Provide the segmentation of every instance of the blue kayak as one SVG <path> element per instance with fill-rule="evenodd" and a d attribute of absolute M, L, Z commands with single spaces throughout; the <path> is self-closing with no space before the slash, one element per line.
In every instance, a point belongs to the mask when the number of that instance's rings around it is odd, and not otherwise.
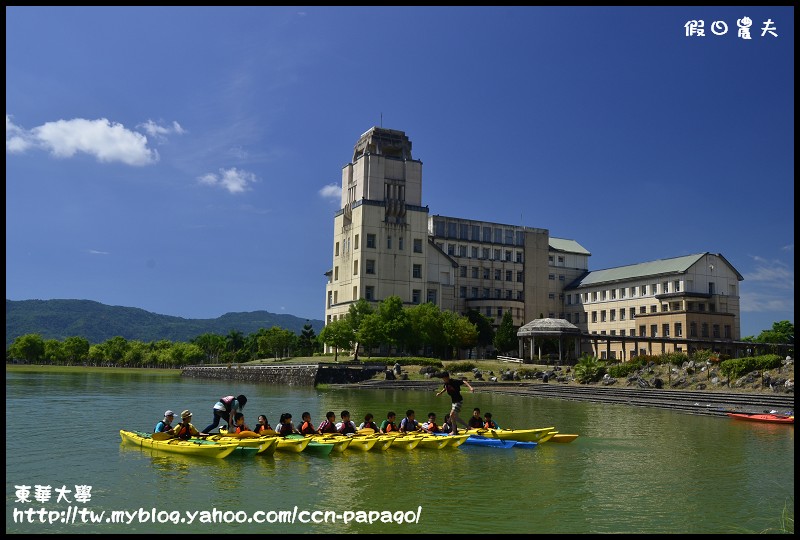
<path fill-rule="evenodd" d="M 462 444 L 467 445 L 485 446 L 495 448 L 504 448 L 506 449 L 514 447 L 517 441 L 508 441 L 499 439 L 471 436 L 466 439 L 466 441 Z"/>

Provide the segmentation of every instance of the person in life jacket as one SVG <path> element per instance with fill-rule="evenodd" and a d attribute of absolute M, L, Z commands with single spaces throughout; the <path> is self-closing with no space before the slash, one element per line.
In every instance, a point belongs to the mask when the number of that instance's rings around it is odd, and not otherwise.
<path fill-rule="evenodd" d="M 413 432 L 417 432 L 421 431 L 419 423 L 415 418 L 415 411 L 410 409 L 406 413 L 406 417 L 402 420 L 400 424 L 399 431 L 405 433 Z"/>
<path fill-rule="evenodd" d="M 288 435 L 298 433 L 294 426 L 292 422 L 292 415 L 289 413 L 283 413 L 280 417 L 279 421 L 279 425 L 277 431 L 278 435 L 285 437 Z"/>
<path fill-rule="evenodd" d="M 484 416 L 484 426 L 482 426 L 486 429 L 500 429 L 497 423 L 492 420 L 492 415 L 490 412 L 486 412 Z"/>
<path fill-rule="evenodd" d="M 313 423 L 309 412 L 303 412 L 301 416 L 302 420 L 299 431 L 303 435 L 313 435 L 318 433 L 317 429 L 315 428 Z"/>
<path fill-rule="evenodd" d="M 174 434 L 174 429 L 171 424 L 174 418 L 175 414 L 172 410 L 167 410 L 164 414 L 164 419 L 156 424 L 154 429 L 154 433 L 159 433 L 164 432 L 170 434 Z"/>
<path fill-rule="evenodd" d="M 343 410 L 340 415 L 341 419 L 340 423 L 336 424 L 336 428 L 337 432 L 344 435 L 356 433 L 356 427 L 354 423 L 350 419 L 350 414 L 348 410 Z"/>
<path fill-rule="evenodd" d="M 234 433 L 238 434 L 247 431 L 251 431 L 249 427 L 245 423 L 244 415 L 240 412 L 236 412 L 234 416 Z"/>
<path fill-rule="evenodd" d="M 398 429 L 395 423 L 396 415 L 395 411 L 389 411 L 387 414 L 387 418 L 381 423 L 380 428 L 380 432 L 383 433 L 397 432 Z"/>
<path fill-rule="evenodd" d="M 444 416 L 443 423 L 441 427 L 441 431 L 445 433 L 449 433 L 452 431 L 452 427 L 450 424 L 450 419 L 449 414 L 445 414 Z"/>
<path fill-rule="evenodd" d="M 484 422 L 481 418 L 481 411 L 477 407 L 473 409 L 473 413 L 468 422 L 468 427 L 471 429 L 478 429 L 483 428 Z"/>
<path fill-rule="evenodd" d="M 181 412 L 181 422 L 174 427 L 174 434 L 176 438 L 183 440 L 187 440 L 194 436 L 199 437 L 208 435 L 205 433 L 198 432 L 196 428 L 191 424 L 192 414 L 188 409 Z"/>
<path fill-rule="evenodd" d="M 337 431 L 335 421 L 335 413 L 332 411 L 328 411 L 326 414 L 326 420 L 322 421 L 318 427 L 317 432 L 321 434 L 330 433 L 336 433 Z"/>
<path fill-rule="evenodd" d="M 266 415 L 258 415 L 258 423 L 254 427 L 253 431 L 260 435 L 263 431 L 272 430 L 272 428 L 268 422 Z"/>
<path fill-rule="evenodd" d="M 443 430 L 436 424 L 436 414 L 433 412 L 429 412 L 428 417 L 428 421 L 422 424 L 422 429 L 430 433 L 439 433 Z"/>
<path fill-rule="evenodd" d="M 379 431 L 377 426 L 373 420 L 373 416 L 371 413 L 367 413 L 364 418 L 364 421 L 358 426 L 358 430 L 367 429 L 372 429 L 376 433 Z"/>
<path fill-rule="evenodd" d="M 231 395 L 220 398 L 212 408 L 213 418 L 212 422 L 202 432 L 209 433 L 223 421 L 227 423 L 226 429 L 230 425 L 232 430 L 235 425 L 234 420 L 234 414 L 242 411 L 247 401 L 246 396 L 240 395 L 235 397 Z"/>

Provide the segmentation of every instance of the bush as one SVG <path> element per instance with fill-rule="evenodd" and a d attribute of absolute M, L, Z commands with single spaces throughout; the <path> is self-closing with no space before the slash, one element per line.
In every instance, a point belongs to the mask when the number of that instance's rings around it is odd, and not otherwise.
<path fill-rule="evenodd" d="M 781 366 L 781 357 L 773 354 L 762 355 L 762 356 L 738 358 L 726 360 L 720 363 L 720 371 L 729 378 L 735 379 L 753 371 L 774 369 Z"/>
<path fill-rule="evenodd" d="M 476 368 L 476 363 L 467 361 L 463 361 L 461 362 L 453 362 L 447 366 L 447 370 L 454 373 L 459 372 L 466 372 L 471 371 Z"/>
<path fill-rule="evenodd" d="M 579 383 L 584 384 L 597 381 L 605 374 L 606 369 L 603 363 L 598 361 L 596 357 L 584 354 L 574 368 L 574 374 L 575 378 Z"/>
<path fill-rule="evenodd" d="M 612 365 L 607 368 L 609 375 L 615 378 L 625 378 L 632 373 L 642 368 L 642 364 L 632 361 L 624 363 Z"/>
<path fill-rule="evenodd" d="M 374 357 L 367 360 L 369 363 L 376 363 L 385 362 L 387 366 L 392 367 L 396 362 L 402 366 L 416 365 L 425 366 L 432 366 L 440 368 L 444 366 L 441 361 L 434 358 L 412 357 Z"/>

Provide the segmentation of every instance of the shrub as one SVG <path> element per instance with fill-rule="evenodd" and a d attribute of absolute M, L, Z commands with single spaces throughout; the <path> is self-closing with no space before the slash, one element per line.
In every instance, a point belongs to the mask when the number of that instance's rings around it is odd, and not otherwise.
<path fill-rule="evenodd" d="M 750 372 L 758 370 L 766 370 L 778 368 L 781 364 L 781 357 L 773 354 L 769 354 L 760 356 L 740 358 L 725 360 L 720 363 L 720 371 L 729 378 L 738 378 Z"/>
<path fill-rule="evenodd" d="M 604 364 L 597 359 L 595 356 L 585 355 L 580 358 L 574 369 L 575 378 L 579 383 L 584 384 L 597 381 L 605 374 L 606 370 Z"/>
<path fill-rule="evenodd" d="M 444 365 L 440 360 L 434 358 L 412 357 L 374 357 L 369 359 L 363 359 L 371 363 L 376 363 L 385 362 L 387 366 L 392 367 L 396 362 L 402 366 L 416 365 L 425 366 L 432 366 L 440 368 Z"/>
<path fill-rule="evenodd" d="M 447 366 L 447 370 L 454 373 L 459 372 L 466 372 L 471 371 L 476 368 L 476 363 L 467 361 L 463 361 L 461 362 L 453 362 Z"/>

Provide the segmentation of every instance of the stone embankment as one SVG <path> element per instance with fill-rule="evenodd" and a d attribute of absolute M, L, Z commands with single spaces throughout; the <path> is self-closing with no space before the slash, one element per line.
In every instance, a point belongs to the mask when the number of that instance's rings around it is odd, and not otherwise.
<path fill-rule="evenodd" d="M 368 364 L 345 364 L 304 364 L 282 365 L 213 365 L 187 366 L 181 371 L 181 376 L 187 377 L 208 379 L 237 380 L 251 382 L 259 382 L 292 386 L 313 386 L 317 384 L 336 384 L 353 383 L 367 379 L 385 370 L 385 366 L 381 364 L 374 365 Z"/>
<path fill-rule="evenodd" d="M 690 414 L 722 416 L 728 411 L 756 412 L 761 413 L 775 410 L 780 413 L 794 410 L 794 396 L 785 394 L 724 392 L 718 391 L 688 391 L 665 389 L 616 388 L 605 386 L 580 386 L 555 384 L 536 382 L 523 382 L 501 383 L 469 381 L 477 392 L 487 392 L 524 397 L 551 398 L 578 401 L 626 405 L 667 409 Z M 380 380 L 370 380 L 356 384 L 342 385 L 349 388 L 376 389 L 384 389 L 433 390 L 442 386 L 440 381 Z"/>

